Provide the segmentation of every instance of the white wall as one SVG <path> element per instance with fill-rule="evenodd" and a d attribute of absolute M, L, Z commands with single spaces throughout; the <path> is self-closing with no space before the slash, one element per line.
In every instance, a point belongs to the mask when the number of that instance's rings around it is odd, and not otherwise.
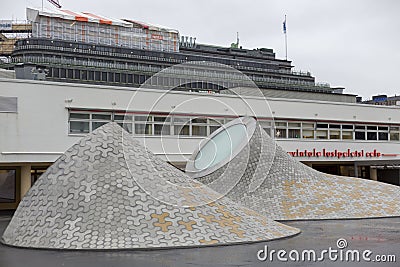
<path fill-rule="evenodd" d="M 137 111 L 171 112 L 194 115 L 198 114 L 207 115 L 233 116 L 240 115 L 255 115 L 265 117 L 275 116 L 281 118 L 301 119 L 336 120 L 353 122 L 394 123 L 400 124 L 400 108 L 341 103 L 332 103 L 317 101 L 270 99 L 251 97 L 242 98 L 234 96 L 200 94 L 181 92 L 169 92 L 149 89 L 141 91 L 129 88 L 34 81 L 0 79 L 0 96 L 18 96 L 18 113 L 0 113 L 0 163 L 21 162 L 52 162 L 70 146 L 76 142 L 82 136 L 68 135 L 68 112 L 67 107 L 90 109 L 111 109 Z M 315 141 L 284 140 L 278 142 L 287 150 L 322 148 L 331 150 L 360 149 L 369 150 L 378 149 L 382 153 L 394 154 L 400 152 L 400 142 L 388 142 L 354 141 L 348 142 L 332 140 Z M 165 153 L 169 161 L 184 161 L 191 153 L 202 138 L 183 137 L 178 140 L 175 136 L 164 137 L 161 141 L 159 137 L 150 136 L 145 138 L 137 137 L 146 144 L 150 150 L 159 155 Z M 386 160 L 399 159 L 399 156 L 383 158 Z M 67 103 L 66 99 L 72 99 L 72 103 Z M 306 159 L 320 161 L 325 159 Z"/>

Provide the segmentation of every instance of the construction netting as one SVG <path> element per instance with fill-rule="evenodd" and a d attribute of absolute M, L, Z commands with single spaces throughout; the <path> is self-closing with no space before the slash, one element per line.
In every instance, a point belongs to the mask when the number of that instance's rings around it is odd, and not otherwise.
<path fill-rule="evenodd" d="M 175 30 L 126 19 L 125 20 L 113 19 L 88 13 L 82 13 L 65 10 L 50 10 L 43 11 L 38 9 L 28 8 L 27 13 L 28 20 L 32 22 L 32 37 L 37 38 L 44 38 L 96 44 L 126 47 L 161 51 L 176 52 L 179 50 L 179 32 Z"/>

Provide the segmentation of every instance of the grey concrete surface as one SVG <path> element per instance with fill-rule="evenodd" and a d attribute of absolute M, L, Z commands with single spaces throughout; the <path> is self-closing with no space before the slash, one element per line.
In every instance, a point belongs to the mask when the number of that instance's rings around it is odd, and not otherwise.
<path fill-rule="evenodd" d="M 255 119 L 250 117 L 242 117 L 231 121 L 210 135 L 200 147 L 204 146 L 214 138 L 234 125 L 245 125 L 247 129 L 251 128 L 254 130 L 246 132 L 251 136 L 242 139 L 247 143 L 238 153 L 234 153 L 219 165 L 209 164 L 207 168 L 196 169 L 192 163 L 201 155 L 197 149 L 192 155 L 186 168 L 187 174 L 205 184 L 212 189 L 239 204 L 275 220 L 328 219 L 340 219 L 373 218 L 400 216 L 400 187 L 371 180 L 325 174 L 315 170 L 301 163 L 292 157 L 269 136 Z M 227 143 L 233 145 L 228 138 Z M 205 158 L 213 158 L 209 156 Z"/>
<path fill-rule="evenodd" d="M 0 241 L 13 246 L 33 248 L 68 249 L 118 249 L 205 246 L 209 245 L 265 241 L 297 234 L 300 230 L 275 222 L 220 195 L 198 182 L 193 180 L 149 151 L 116 123 L 108 123 L 84 137 L 65 152 L 38 180 L 23 198 Z"/>
<path fill-rule="evenodd" d="M 224 266 L 399 266 L 400 258 L 400 218 L 349 220 L 298 221 L 284 222 L 291 226 L 301 228 L 302 232 L 300 235 L 290 238 L 252 244 L 212 247 L 142 251 L 73 251 L 41 250 L 17 248 L 0 245 L 0 267 L 13 267 L 28 266 L 32 267 L 55 266 L 75 267 L 84 266 L 108 267 L 113 266 Z M 257 252 L 267 245 L 271 249 L 284 249 L 288 251 L 294 249 L 301 251 L 305 249 L 312 249 L 320 251 L 329 247 L 336 248 L 336 240 L 344 237 L 348 243 L 348 249 L 371 250 L 374 254 L 396 255 L 397 262 L 377 263 L 353 262 L 333 262 L 326 260 L 322 262 L 286 262 L 268 261 L 262 262 L 257 259 Z M 4 230 L 11 219 L 11 215 L 0 215 L 0 235 Z"/>

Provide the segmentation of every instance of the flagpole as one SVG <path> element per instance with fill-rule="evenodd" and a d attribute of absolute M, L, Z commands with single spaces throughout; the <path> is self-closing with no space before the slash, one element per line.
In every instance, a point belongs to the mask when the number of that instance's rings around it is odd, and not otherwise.
<path fill-rule="evenodd" d="M 287 26 L 286 21 L 287 23 L 286 18 L 286 14 L 285 16 L 285 27 L 284 31 L 285 35 L 285 57 L 287 61 L 288 57 L 288 52 L 287 37 Z"/>

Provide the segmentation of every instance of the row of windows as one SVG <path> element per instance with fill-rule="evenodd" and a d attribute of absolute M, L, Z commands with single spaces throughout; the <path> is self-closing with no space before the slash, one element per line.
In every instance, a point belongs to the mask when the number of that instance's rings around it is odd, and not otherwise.
<path fill-rule="evenodd" d="M 224 118 L 196 118 L 176 115 L 172 116 L 136 115 L 127 115 L 115 113 L 108 113 L 70 112 L 69 117 L 69 133 L 74 134 L 86 134 L 111 121 L 115 121 L 117 123 L 129 132 L 138 135 L 170 135 L 193 136 L 207 136 L 216 130 L 222 125 L 230 121 L 232 119 Z"/>
<path fill-rule="evenodd" d="M 116 122 L 129 132 L 139 135 L 170 135 L 193 136 L 207 136 L 224 124 L 230 121 L 232 118 L 214 118 L 194 117 L 174 115 L 170 116 L 154 115 L 125 115 L 121 113 L 103 112 L 105 113 L 97 113 L 75 111 L 69 113 L 69 133 L 74 134 L 83 134 L 88 133 L 105 124 L 111 121 Z M 347 124 L 293 121 L 271 121 L 259 120 L 261 126 L 266 130 L 268 134 L 278 139 L 297 139 L 320 140 L 324 139 L 331 140 L 343 140 L 400 141 L 400 126 L 367 125 L 346 123 Z"/>
<path fill-rule="evenodd" d="M 37 39 L 32 38 L 32 39 L 19 40 L 16 44 L 17 49 L 25 45 L 45 45 L 56 46 L 61 48 L 76 49 L 91 51 L 107 52 L 108 53 L 119 56 L 133 53 L 137 55 L 148 57 L 149 60 L 156 59 L 157 61 L 161 58 L 164 58 L 168 60 L 174 59 L 174 63 L 182 63 L 186 61 L 210 61 L 212 58 L 212 61 L 227 65 L 236 66 L 242 66 L 256 69 L 259 71 L 264 71 L 266 70 L 280 72 L 274 63 L 275 58 L 263 59 L 261 60 L 265 62 L 258 62 L 252 58 L 239 60 L 231 58 L 226 54 L 222 55 L 212 54 L 208 50 L 207 52 L 211 56 L 205 56 L 195 53 L 206 53 L 206 52 L 199 49 L 194 52 L 188 51 L 177 53 L 152 51 L 143 49 L 131 49 L 114 46 L 109 46 L 95 45 L 76 42 L 77 43 L 72 43 L 55 40 Z"/>
<path fill-rule="evenodd" d="M 24 54 L 23 57 L 13 57 L 13 63 L 19 63 L 28 62 L 42 64 L 71 65 L 85 68 L 92 68 L 115 69 L 129 72 L 134 71 L 142 73 L 157 73 L 167 66 L 164 65 L 133 62 L 123 62 L 111 60 L 100 60 L 75 57 L 51 55 L 51 56 L 42 54 L 38 55 L 32 54 Z M 208 70 L 194 68 L 192 69 L 188 67 L 183 70 L 177 70 L 170 69 L 169 72 L 173 72 L 174 74 L 193 77 L 191 79 L 204 79 L 208 80 L 213 79 L 217 79 L 223 82 L 228 83 L 235 80 L 235 83 L 230 83 L 230 87 L 242 86 L 248 84 L 248 80 L 242 78 L 244 77 L 231 71 L 221 69 L 212 62 L 208 62 L 212 68 Z M 324 91 L 329 90 L 329 87 L 322 87 L 314 84 L 313 80 L 309 81 L 305 81 L 298 79 L 294 79 L 283 76 L 264 75 L 247 73 L 248 76 L 261 87 L 296 89 L 307 89 L 311 91 Z M 94 77 L 86 74 L 86 70 L 72 69 L 59 73 L 56 67 L 54 72 L 51 67 L 47 77 L 87 80 L 114 82 L 120 83 L 119 78 L 115 78 L 113 73 L 109 79 L 105 76 Z M 73 74 L 73 72 L 81 73 L 83 74 Z M 211 88 L 199 88 L 202 89 L 213 89 Z M 68 73 L 70 70 L 71 74 Z"/>
<path fill-rule="evenodd" d="M 348 123 L 344 124 L 334 123 L 305 122 L 283 121 L 275 121 L 274 125 L 270 122 L 261 122 L 262 126 L 269 134 L 273 134 L 277 139 L 319 139 L 342 140 L 368 140 L 375 141 L 379 140 L 386 141 L 390 140 L 393 141 L 400 141 L 400 127 L 396 126 L 367 125 L 361 124 L 352 124 Z"/>
<path fill-rule="evenodd" d="M 269 72 L 277 73 L 268 76 L 262 75 L 257 75 L 258 80 L 267 78 L 274 79 L 283 79 L 288 82 L 304 84 L 314 84 L 314 79 L 310 76 L 305 77 L 302 73 L 287 71 L 277 68 L 275 64 L 263 64 L 256 61 L 233 61 L 225 55 L 221 58 L 213 56 L 207 56 L 177 53 L 163 53 L 155 51 L 150 51 L 142 49 L 134 50 L 128 50 L 123 53 L 114 51 L 122 48 L 96 46 L 85 44 L 73 43 L 66 43 L 55 41 L 31 39 L 27 40 L 21 40 L 16 43 L 16 51 L 24 49 L 26 45 L 29 46 L 31 51 L 34 47 L 30 46 L 34 46 L 38 49 L 50 49 L 48 50 L 61 49 L 70 50 L 75 54 L 84 54 L 88 52 L 92 53 L 96 52 L 100 53 L 103 58 L 108 56 L 111 59 L 131 57 L 139 58 L 146 61 L 162 62 L 163 61 L 170 61 L 174 64 L 179 63 L 190 61 L 215 62 L 227 65 L 245 72 L 248 76 L 252 74 L 248 72 L 262 73 Z M 101 52 L 104 50 L 110 50 L 107 52 Z M 281 76 L 280 74 L 285 74 L 285 76 Z"/>
<path fill-rule="evenodd" d="M 192 79 L 175 78 L 144 75 L 138 74 L 109 72 L 89 70 L 70 69 L 60 68 L 50 68 L 47 77 L 62 79 L 74 79 L 88 81 L 110 83 L 116 83 L 131 84 L 137 86 L 139 86 L 149 79 L 147 85 L 152 86 L 170 86 L 174 87 L 179 84 L 179 87 L 193 89 L 199 89 L 219 91 L 225 87 L 234 87 L 240 84 L 225 81 L 220 83 L 222 85 L 208 82 L 191 82 L 194 80 Z"/>

